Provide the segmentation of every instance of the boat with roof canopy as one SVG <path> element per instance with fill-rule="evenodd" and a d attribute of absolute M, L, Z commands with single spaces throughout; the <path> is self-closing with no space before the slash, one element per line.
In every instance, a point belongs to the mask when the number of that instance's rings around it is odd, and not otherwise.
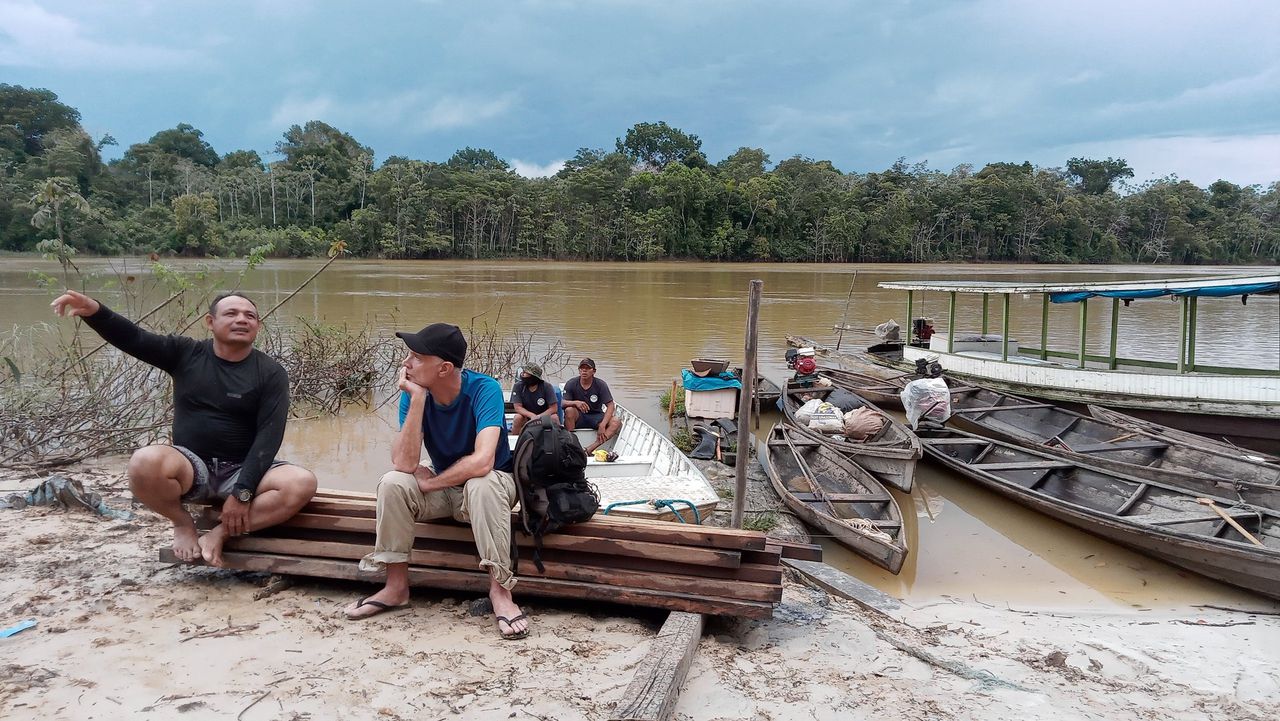
<path fill-rule="evenodd" d="M 1064 403 L 1101 405 L 1174 427 L 1229 438 L 1238 443 L 1269 452 L 1280 448 L 1280 306 L 1280 272 L 1253 275 L 1074 284 L 962 281 L 891 281 L 878 284 L 882 288 L 907 291 L 907 318 L 914 318 L 914 305 L 923 292 L 943 292 L 949 295 L 946 328 L 922 342 L 912 333 L 908 342 L 873 347 L 873 359 L 905 370 L 938 360 L 951 378 L 968 379 L 1006 392 Z M 1201 298 L 1266 302 L 1275 326 L 1258 328 L 1258 336 L 1274 350 L 1266 368 L 1242 368 L 1205 365 L 1196 361 L 1197 318 Z M 1171 297 L 1177 304 L 1177 359 L 1165 361 L 1117 356 L 1122 310 L 1136 300 Z M 1023 347 L 1009 335 L 1010 307 L 1013 295 L 1041 295 L 1042 318 L 1039 348 Z M 1076 352 L 1049 350 L 1049 304 L 1078 303 L 1079 335 Z M 1086 351 L 1090 299 L 1110 299 L 1110 342 L 1107 356 L 1091 355 Z M 957 327 L 957 299 L 962 293 L 982 296 L 981 333 L 962 333 Z M 990 296 L 1000 298 L 1000 329 L 991 334 Z"/>

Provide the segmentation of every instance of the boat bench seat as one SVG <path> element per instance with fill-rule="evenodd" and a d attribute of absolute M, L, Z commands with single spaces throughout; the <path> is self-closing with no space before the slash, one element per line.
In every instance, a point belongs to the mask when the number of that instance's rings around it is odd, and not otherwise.
<path fill-rule="evenodd" d="M 868 494 L 844 493 L 827 493 L 822 496 L 812 493 L 797 492 L 792 494 L 797 500 L 808 502 L 820 502 L 824 498 L 829 501 L 835 503 L 880 502 L 888 502 L 892 499 L 887 495 L 874 493 Z"/>
<path fill-rule="evenodd" d="M 655 460 L 654 456 L 620 456 L 614 462 L 602 462 L 589 455 L 587 461 L 587 472 L 588 478 L 610 478 L 647 475 Z"/>
<path fill-rule="evenodd" d="M 1090 444 L 1079 446 L 1072 446 L 1071 450 L 1080 453 L 1093 453 L 1111 451 L 1130 450 L 1160 449 L 1169 447 L 1169 444 L 1164 442 L 1151 440 L 1152 441 L 1134 441 L 1119 443 L 1108 443 Z"/>
<path fill-rule="evenodd" d="M 1221 516 L 1210 512 L 1201 514 L 1184 511 L 1167 511 L 1144 514 L 1121 516 L 1126 520 L 1147 524 L 1164 526 L 1200 523 L 1219 523 L 1223 520 Z M 1224 509 L 1228 516 L 1239 522 L 1245 520 L 1258 518 L 1256 514 L 1248 511 L 1238 510 L 1233 511 Z"/>

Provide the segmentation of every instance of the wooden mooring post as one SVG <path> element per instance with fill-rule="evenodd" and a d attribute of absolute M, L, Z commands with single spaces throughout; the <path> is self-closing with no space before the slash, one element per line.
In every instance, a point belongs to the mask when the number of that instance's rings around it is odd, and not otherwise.
<path fill-rule="evenodd" d="M 747 495 L 747 480 L 746 471 L 753 439 L 750 422 L 752 409 L 753 382 L 746 379 L 756 379 L 757 338 L 758 312 L 762 293 L 763 281 L 756 279 L 750 281 L 746 327 L 743 378 L 746 391 L 739 394 L 738 444 L 735 467 L 736 474 L 735 491 L 731 521 L 731 528 L 741 528 L 745 511 L 745 503 Z"/>

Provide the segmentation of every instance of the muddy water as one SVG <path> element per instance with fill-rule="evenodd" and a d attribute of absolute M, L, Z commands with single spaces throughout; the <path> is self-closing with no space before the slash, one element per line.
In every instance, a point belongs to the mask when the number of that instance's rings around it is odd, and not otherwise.
<path fill-rule="evenodd" d="M 832 325 L 841 321 L 867 328 L 892 317 L 905 325 L 905 294 L 877 289 L 879 281 L 928 278 L 1074 282 L 1252 272 L 1246 268 L 1194 268 L 1019 266 L 612 264 L 340 261 L 288 302 L 275 323 L 299 316 L 335 323 L 370 324 L 387 333 L 445 320 L 465 326 L 476 316 L 503 329 L 561 341 L 573 366 L 582 355 L 594 358 L 620 401 L 654 425 L 665 426 L 656 399 L 692 356 L 742 358 L 748 280 L 764 280 L 758 357 L 764 374 L 780 383 L 786 376 L 784 334 L 795 333 L 833 341 Z M 913 497 L 903 497 L 904 515 L 914 519 L 911 554 L 901 575 L 892 577 L 828 543 L 828 559 L 896 596 L 915 602 L 950 596 L 997 604 L 1112 608 L 1250 601 L 1243 594 L 1131 553 L 1006 502 L 948 473 L 922 465 Z M 315 468 L 324 485 L 368 490 L 386 467 L 394 424 L 392 403 L 373 411 L 295 422 L 290 427 L 282 455 Z M 1276 297 L 1201 301 L 1197 353 L 1199 363 L 1280 368 L 1279 309 Z M 1122 309 L 1120 355 L 1173 360 L 1176 352 L 1176 305 L 1153 299 Z M 10 256 L 0 267 L 0 329 L 54 320 L 46 309 L 53 292 L 37 288 L 29 274 L 33 269 L 56 275 L 56 265 Z M 245 276 L 241 286 L 263 306 L 275 305 L 321 265 L 319 261 L 272 261 Z M 117 308 L 126 304 L 111 282 L 123 273 L 135 275 L 144 294 L 132 307 L 146 308 L 166 295 L 158 288 L 149 289 L 144 262 L 79 260 L 89 290 Z M 1039 344 L 1040 298 L 1013 298 L 1012 336 L 1027 345 Z M 1072 351 L 1078 345 L 1078 319 L 1074 305 L 1051 307 L 1050 348 Z M 1090 352 L 1105 353 L 1109 334 L 1109 303 L 1090 308 Z M 917 313 L 934 317 L 938 332 L 946 333 L 946 295 L 926 293 L 916 304 Z M 981 300 L 962 297 L 957 331 L 980 330 Z M 231 285 L 235 264 L 212 265 Z M 172 265 L 196 273 L 203 264 L 179 261 Z M 552 372 L 552 378 L 568 379 L 572 367 Z M 997 303 L 992 302 L 992 329 L 998 328 Z M 862 338 L 845 336 L 844 343 L 857 345 Z"/>

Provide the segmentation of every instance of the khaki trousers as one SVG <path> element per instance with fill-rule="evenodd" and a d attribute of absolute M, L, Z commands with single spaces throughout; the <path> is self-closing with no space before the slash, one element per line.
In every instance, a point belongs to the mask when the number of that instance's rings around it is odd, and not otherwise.
<path fill-rule="evenodd" d="M 449 517 L 471 525 L 480 561 L 479 566 L 489 571 L 499 584 L 509 590 L 517 583 L 511 571 L 510 545 L 511 541 L 511 510 L 517 502 L 517 492 L 511 473 L 495 470 L 483 477 L 469 479 L 462 485 L 425 493 L 419 489 L 416 478 L 412 474 L 395 471 L 388 472 L 380 479 L 377 489 L 376 545 L 373 553 L 366 555 L 359 563 L 361 570 L 372 572 L 383 571 L 387 563 L 408 563 L 415 538 L 414 523 Z"/>

